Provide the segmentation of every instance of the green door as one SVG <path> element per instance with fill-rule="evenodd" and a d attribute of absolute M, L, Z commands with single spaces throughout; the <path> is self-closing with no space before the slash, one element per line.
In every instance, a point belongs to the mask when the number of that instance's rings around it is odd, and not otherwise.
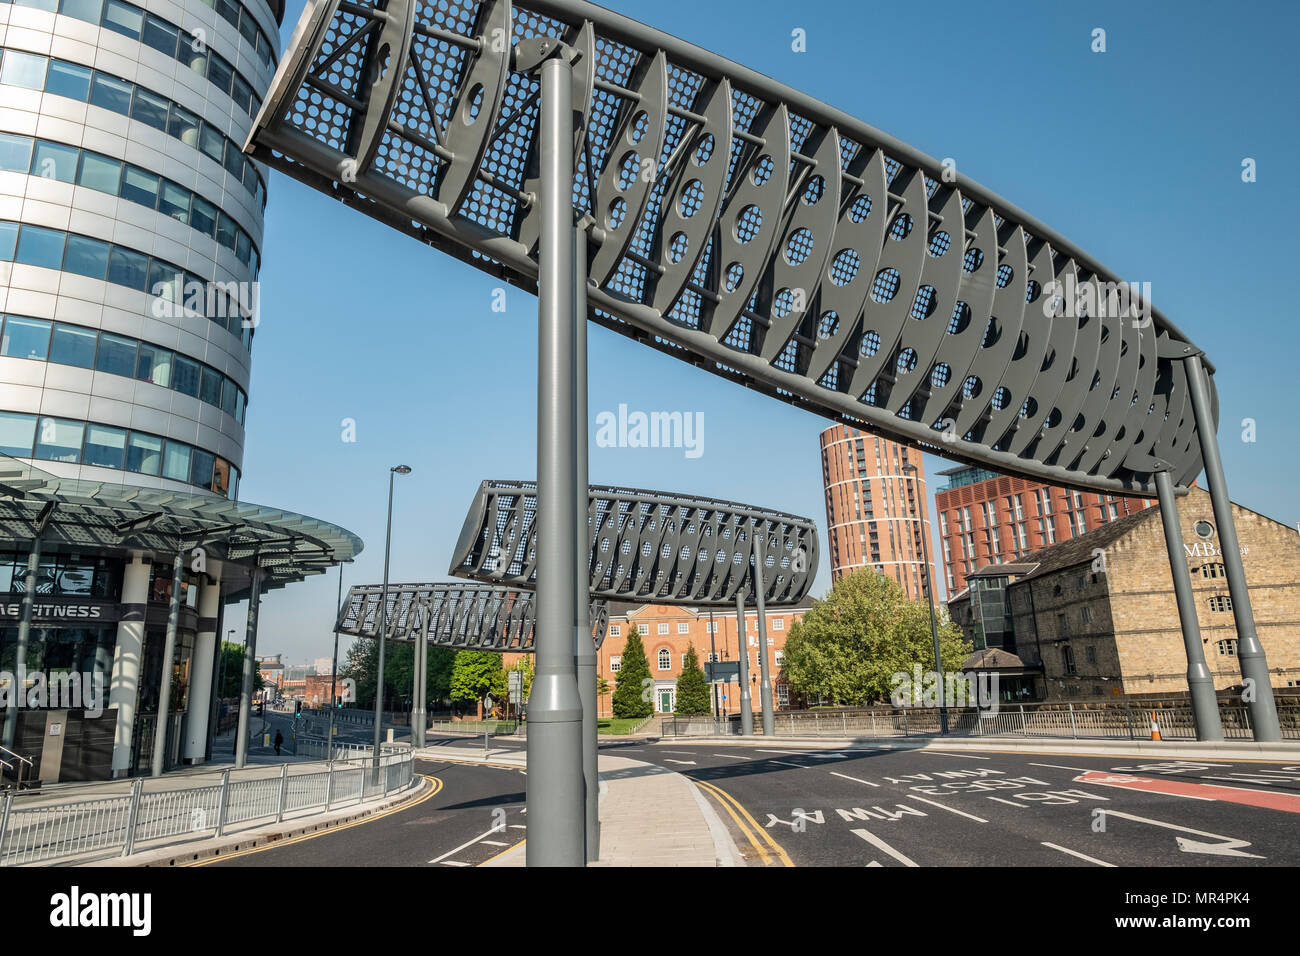
<path fill-rule="evenodd" d="M 670 713 L 672 710 L 671 700 L 672 694 L 670 690 L 660 690 L 660 711 L 664 713 Z"/>

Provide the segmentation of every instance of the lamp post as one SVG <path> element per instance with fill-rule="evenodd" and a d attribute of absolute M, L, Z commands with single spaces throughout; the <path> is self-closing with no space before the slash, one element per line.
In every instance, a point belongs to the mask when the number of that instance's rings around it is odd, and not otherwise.
<path fill-rule="evenodd" d="M 378 634 L 379 648 L 374 727 L 373 767 L 377 773 L 379 767 L 382 725 L 385 638 L 387 625 L 387 615 L 391 530 L 394 478 L 396 474 L 407 475 L 412 469 L 404 464 L 390 468 L 390 485 L 389 489 L 383 583 L 380 605 L 380 624 Z"/>
<path fill-rule="evenodd" d="M 902 471 L 914 481 L 914 489 L 912 511 L 921 525 L 920 530 L 923 555 L 923 569 L 930 621 L 935 661 L 935 676 L 941 690 L 947 686 L 942 674 L 940 648 L 929 563 L 927 534 L 924 522 L 917 513 L 916 500 L 919 496 L 919 484 L 916 484 L 918 472 L 917 466 L 909 462 L 902 466 Z M 948 734 L 948 718 L 946 704 L 941 695 L 939 713 L 941 734 Z"/>
<path fill-rule="evenodd" d="M 336 617 L 336 626 L 334 632 L 334 640 L 331 670 L 331 692 L 329 700 L 329 715 L 326 746 L 327 760 L 332 763 L 334 727 L 336 703 L 337 655 L 339 636 Z M 342 594 L 343 562 L 339 563 L 338 606 L 342 608 Z"/>

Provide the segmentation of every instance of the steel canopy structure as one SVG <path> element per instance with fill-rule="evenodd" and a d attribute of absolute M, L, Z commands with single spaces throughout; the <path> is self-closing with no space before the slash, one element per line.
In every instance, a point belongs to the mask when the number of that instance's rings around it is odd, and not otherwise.
<path fill-rule="evenodd" d="M 414 642 L 422 637 L 431 645 L 461 650 L 532 653 L 536 615 L 535 596 L 531 591 L 460 582 L 388 585 L 389 606 L 385 639 Z M 379 637 L 380 601 L 385 589 L 380 585 L 355 585 L 350 588 L 339 613 L 336 629 L 342 634 L 371 639 Z M 592 639 L 596 649 L 603 643 L 608 623 L 608 606 L 603 600 L 591 603 Z"/>
<path fill-rule="evenodd" d="M 726 501 L 615 487 L 590 486 L 588 518 L 590 593 L 593 599 L 730 607 L 748 589 L 752 601 L 759 534 L 765 537 L 762 581 L 765 604 L 794 605 L 805 599 L 816 575 L 818 551 L 816 529 L 813 520 Z M 535 482 L 484 481 L 474 497 L 452 557 L 450 574 L 488 582 L 532 588 L 537 574 L 537 494 Z"/>
<path fill-rule="evenodd" d="M 1201 459 L 1181 358 L 1200 351 L 1151 303 L 1149 321 L 1108 314 L 1045 314 L 1052 281 L 1090 288 L 1096 304 L 1118 276 L 1007 201 L 867 124 L 719 56 L 591 4 L 574 0 L 391 0 L 380 8 L 351 0 L 319 0 L 306 8 L 247 145 L 257 158 L 409 234 L 531 292 L 537 288 L 539 246 L 538 157 L 539 78 L 514 68 L 513 45 L 528 38 L 551 37 L 573 48 L 574 206 L 590 215 L 589 318 L 694 364 L 825 416 L 865 427 L 946 457 L 1082 488 L 1155 494 L 1153 471 L 1163 465 L 1180 488 L 1200 473 Z"/>

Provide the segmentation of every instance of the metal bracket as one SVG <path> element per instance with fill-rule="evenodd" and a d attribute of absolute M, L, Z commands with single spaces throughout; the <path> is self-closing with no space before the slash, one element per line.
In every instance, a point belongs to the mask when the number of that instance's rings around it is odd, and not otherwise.
<path fill-rule="evenodd" d="M 576 48 L 553 37 L 536 36 L 521 40 L 513 47 L 511 68 L 516 72 L 525 73 L 532 73 L 538 70 L 543 62 L 553 57 L 562 57 L 572 64 L 578 62 L 581 54 Z"/>

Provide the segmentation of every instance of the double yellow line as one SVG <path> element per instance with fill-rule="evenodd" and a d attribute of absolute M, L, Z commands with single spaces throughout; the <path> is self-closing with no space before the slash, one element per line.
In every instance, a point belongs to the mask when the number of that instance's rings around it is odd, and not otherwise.
<path fill-rule="evenodd" d="M 276 849 L 324 836 L 328 836 L 350 828 L 373 822 L 384 817 L 410 809 L 421 804 L 436 795 L 443 787 L 442 779 L 425 774 L 419 774 L 431 783 L 430 791 L 416 800 L 402 804 L 384 812 L 365 817 L 347 824 L 309 833 L 285 840 L 278 840 L 246 850 L 223 854 L 200 860 L 179 864 L 179 866 L 194 867 L 201 866 Z"/>
<path fill-rule="evenodd" d="M 685 775 L 694 783 L 713 796 L 731 817 L 740 830 L 759 854 L 764 866 L 775 865 L 771 857 L 776 856 L 780 864 L 786 867 L 794 867 L 793 863 L 786 852 L 735 798 L 720 788 L 690 775 Z"/>

